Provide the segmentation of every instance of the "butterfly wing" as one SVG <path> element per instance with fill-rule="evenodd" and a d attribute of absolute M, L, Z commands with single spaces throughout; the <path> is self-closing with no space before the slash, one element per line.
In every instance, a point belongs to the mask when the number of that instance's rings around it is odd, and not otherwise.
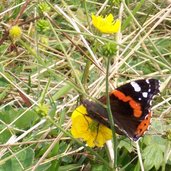
<path fill-rule="evenodd" d="M 134 116 L 137 117 L 146 118 L 144 117 L 148 114 L 151 107 L 151 102 L 155 94 L 159 93 L 159 80 L 153 79 L 147 79 L 145 80 L 143 79 L 141 80 L 134 81 L 119 87 L 111 93 L 111 99 L 115 96 L 116 98 L 124 102 L 129 102 L 129 103 L 131 106 L 131 108 L 135 109 L 134 113 Z M 136 109 L 142 111 L 142 113 L 138 113 L 138 111 L 136 111 Z"/>
<path fill-rule="evenodd" d="M 150 124 L 151 115 L 151 102 L 155 94 L 156 95 L 159 91 L 159 81 L 155 79 L 145 79 L 147 80 L 142 79 L 144 80 L 139 80 L 125 84 L 125 85 L 119 87 L 110 93 L 110 103 L 115 125 L 116 132 L 120 134 L 121 132 L 126 135 L 133 140 L 136 141 L 141 137 L 148 128 Z M 96 120 L 101 123 L 107 126 L 110 126 L 109 122 L 108 115 L 106 108 L 100 104 L 89 101 L 86 100 L 83 104 L 87 109 L 88 114 L 91 118 Z M 106 97 L 104 96 L 99 99 L 99 101 L 106 105 Z"/>
<path fill-rule="evenodd" d="M 146 131 L 149 127 L 152 113 L 151 110 L 151 102 L 155 94 L 156 95 L 159 91 L 159 81 L 155 79 L 148 79 L 144 80 L 145 79 L 141 80 L 134 81 L 119 87 L 115 90 L 111 92 L 110 96 L 111 108 L 113 114 L 114 120 L 118 127 L 122 131 L 129 137 L 135 141 L 139 139 Z"/>
<path fill-rule="evenodd" d="M 82 104 L 85 106 L 87 110 L 87 115 L 98 122 L 108 127 L 110 127 L 110 121 L 109 123 L 108 113 L 106 109 L 102 104 L 93 102 L 88 100 L 84 100 L 83 99 Z M 116 134 L 117 133 L 121 135 L 123 135 L 123 130 L 122 132 L 119 128 L 118 130 L 118 127 L 115 127 Z M 105 101 L 100 101 L 103 102 Z"/>

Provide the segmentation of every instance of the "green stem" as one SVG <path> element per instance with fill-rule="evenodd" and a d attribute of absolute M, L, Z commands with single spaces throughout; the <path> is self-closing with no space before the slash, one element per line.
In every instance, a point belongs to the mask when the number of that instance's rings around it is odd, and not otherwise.
<path fill-rule="evenodd" d="M 106 75 L 106 88 L 107 104 L 107 110 L 109 118 L 111 128 L 112 132 L 112 141 L 114 153 L 114 168 L 117 168 L 117 142 L 115 132 L 114 121 L 111 109 L 110 103 L 109 90 L 108 91 L 109 83 L 109 79 L 108 81 L 109 75 L 109 68 L 111 60 L 111 57 L 108 57 L 107 60 Z"/>
<path fill-rule="evenodd" d="M 139 141 L 135 142 L 137 150 L 137 152 L 138 156 L 141 169 L 141 171 L 144 171 L 144 167 L 141 154 L 140 149 L 138 142 Z"/>

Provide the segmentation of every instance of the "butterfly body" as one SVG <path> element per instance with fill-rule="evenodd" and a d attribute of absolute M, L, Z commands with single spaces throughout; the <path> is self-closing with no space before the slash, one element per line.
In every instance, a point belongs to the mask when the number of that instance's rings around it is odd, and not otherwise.
<path fill-rule="evenodd" d="M 151 102 L 155 94 L 159 93 L 159 81 L 155 79 L 141 79 L 143 80 L 139 80 L 128 83 L 119 87 L 114 90 L 109 94 L 110 100 L 110 105 L 115 125 L 115 129 L 118 134 L 124 134 L 128 136 L 132 140 L 136 141 L 147 131 L 150 124 L 151 116 L 152 116 L 151 107 Z M 109 123 L 108 113 L 106 109 L 104 105 L 108 103 L 107 102 L 106 96 L 103 96 L 99 99 L 98 99 L 100 103 L 95 103 L 95 102 L 90 101 L 86 100 L 83 100 L 83 104 L 86 108 L 87 110 L 88 116 L 100 123 L 106 125 L 104 126 L 110 127 L 110 121 Z M 99 104 L 101 103 L 105 104 L 103 105 Z"/>

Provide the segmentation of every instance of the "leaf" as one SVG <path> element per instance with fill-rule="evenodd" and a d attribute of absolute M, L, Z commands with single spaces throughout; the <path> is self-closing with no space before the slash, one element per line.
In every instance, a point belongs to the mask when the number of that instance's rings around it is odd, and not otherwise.
<path fill-rule="evenodd" d="M 99 163 L 99 165 L 95 164 L 97 165 L 92 165 L 92 167 L 91 171 L 101 171 L 105 170 L 103 171 L 107 170 L 107 167 L 106 169 L 104 165 L 100 165 Z"/>
<path fill-rule="evenodd" d="M 55 145 L 49 154 L 49 157 L 52 157 L 57 155 L 59 150 L 59 143 L 56 143 Z"/>
<path fill-rule="evenodd" d="M 54 94 L 52 98 L 54 101 L 62 97 L 66 94 L 69 92 L 67 91 L 69 91 L 74 87 L 72 85 L 68 84 L 67 84 L 61 88 Z"/>
<path fill-rule="evenodd" d="M 69 164 L 71 165 L 60 166 L 58 170 L 59 171 L 75 171 L 80 170 L 77 168 L 81 168 L 81 166 L 77 164 Z"/>
<path fill-rule="evenodd" d="M 140 169 L 140 165 L 139 161 L 138 161 L 133 170 L 134 171 L 139 171 Z"/>
<path fill-rule="evenodd" d="M 104 165 L 99 163 L 99 164 L 92 164 L 90 165 L 91 169 L 89 169 L 89 170 L 91 170 L 91 171 L 106 171 L 109 170 L 109 168 L 107 168 L 107 166 Z M 97 162 L 96 162 L 97 163 Z M 88 169 L 87 169 L 88 170 Z"/>
<path fill-rule="evenodd" d="M 121 140 L 118 145 L 118 148 L 122 148 L 123 147 L 127 149 L 129 153 L 130 152 L 134 151 L 134 148 L 130 142 L 130 140 L 124 139 L 126 140 Z"/>
<path fill-rule="evenodd" d="M 33 125 L 34 125 L 38 118 L 37 113 L 36 115 L 35 111 L 32 110 L 31 112 L 31 110 L 27 112 L 22 116 L 15 122 L 15 126 L 20 129 L 25 129 L 29 128 Z"/>
<path fill-rule="evenodd" d="M 11 171 L 9 170 L 13 171 L 17 170 L 18 171 L 22 171 L 29 167 L 33 164 L 34 154 L 34 153 L 33 149 L 29 148 L 25 149 L 24 151 L 22 151 L 12 158 L 11 158 L 5 162 L 5 163 L 0 166 L 0 171 Z"/>
<path fill-rule="evenodd" d="M 152 144 L 146 147 L 143 152 L 144 163 L 145 169 L 146 171 L 152 169 L 153 167 L 157 168 L 155 169 L 158 170 L 162 164 L 164 160 L 164 155 L 163 151 L 161 147 L 161 145 L 157 144 L 153 143 L 155 144 L 152 143 Z"/>
<path fill-rule="evenodd" d="M 130 14 L 125 20 L 123 24 L 122 25 L 122 30 L 126 30 L 124 29 L 129 26 L 132 22 L 130 22 L 134 19 L 133 18 Z M 135 8 L 133 9 L 131 13 L 132 13 L 133 16 L 137 15 L 136 14 L 140 9 L 144 3 L 144 0 L 141 0 L 140 2 L 136 4 Z"/>
<path fill-rule="evenodd" d="M 7 124 L 9 124 L 13 121 L 18 117 L 19 117 L 16 121 L 15 121 L 14 125 L 18 128 L 21 129 L 25 129 L 32 126 L 37 121 L 38 117 L 34 110 L 31 110 L 27 112 L 23 115 L 22 114 L 26 110 L 21 109 L 17 109 L 17 110 L 13 108 L 10 106 L 7 107 L 0 111 L 0 119 Z M 20 117 L 19 116 L 21 115 L 23 116 Z"/>
<path fill-rule="evenodd" d="M 49 168 L 51 164 L 49 163 L 44 163 L 46 164 L 39 165 L 36 169 L 35 171 L 45 171 Z"/>
<path fill-rule="evenodd" d="M 5 79 L 6 78 L 0 77 L 0 85 L 1 87 L 5 87 L 9 86 L 9 82 Z"/>
<path fill-rule="evenodd" d="M 0 144 L 3 144 L 7 142 L 11 136 L 11 132 L 7 129 L 5 130 L 6 126 L 1 124 L 0 125 L 0 129 L 2 132 L 1 131 L 0 138 Z M 3 129 L 4 131 L 2 131 Z"/>

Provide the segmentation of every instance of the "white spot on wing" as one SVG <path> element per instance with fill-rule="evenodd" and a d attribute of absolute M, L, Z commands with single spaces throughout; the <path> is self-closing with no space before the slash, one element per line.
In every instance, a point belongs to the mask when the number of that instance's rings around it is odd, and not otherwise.
<path fill-rule="evenodd" d="M 135 91 L 136 92 L 140 92 L 141 91 L 141 87 L 135 82 L 131 82 L 130 84 L 131 84 Z"/>
<path fill-rule="evenodd" d="M 143 92 L 142 95 L 144 98 L 147 98 L 148 94 L 147 92 Z"/>
<path fill-rule="evenodd" d="M 148 85 L 150 83 L 148 79 L 147 78 L 146 82 Z"/>

